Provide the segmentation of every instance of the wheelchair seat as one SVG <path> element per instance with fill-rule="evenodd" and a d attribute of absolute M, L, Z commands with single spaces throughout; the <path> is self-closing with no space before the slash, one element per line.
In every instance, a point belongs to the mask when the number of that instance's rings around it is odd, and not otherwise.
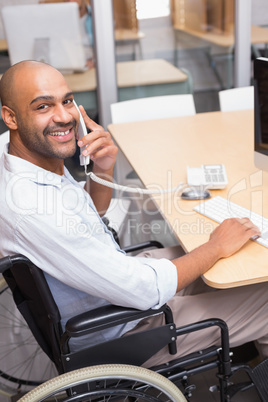
<path fill-rule="evenodd" d="M 133 366 L 141 366 L 152 356 L 165 346 L 169 346 L 170 358 L 170 363 L 149 369 L 173 381 L 182 391 L 186 397 L 190 396 L 194 387 L 189 383 L 189 379 L 196 374 L 213 369 L 218 369 L 219 389 L 221 401 L 227 401 L 230 396 L 246 387 L 255 387 L 262 401 L 268 401 L 268 388 L 263 379 L 263 373 L 268 373 L 268 360 L 263 362 L 259 370 L 243 365 L 232 366 L 229 347 L 228 327 L 224 321 L 215 318 L 177 328 L 173 320 L 172 312 L 166 304 L 158 310 L 149 310 L 143 311 L 111 305 L 105 306 L 79 315 L 70 319 L 62 330 L 60 313 L 51 293 L 42 270 L 34 265 L 28 258 L 22 255 L 14 255 L 0 259 L 0 269 L 13 294 L 14 301 L 22 314 L 40 346 L 54 363 L 59 374 L 65 373 L 90 366 L 94 366 L 106 364 L 121 364 Z M 69 340 L 73 337 L 88 335 L 96 331 L 150 316 L 157 314 L 165 314 L 165 325 L 145 331 L 138 332 L 108 341 L 74 352 L 69 350 Z M 172 360 L 172 356 L 176 353 L 176 339 L 183 334 L 204 329 L 212 326 L 217 326 L 221 334 L 221 347 L 214 347 L 200 351 L 196 351 L 179 359 Z M 244 370 L 248 375 L 250 381 L 240 387 L 231 388 L 230 379 L 238 370 Z"/>

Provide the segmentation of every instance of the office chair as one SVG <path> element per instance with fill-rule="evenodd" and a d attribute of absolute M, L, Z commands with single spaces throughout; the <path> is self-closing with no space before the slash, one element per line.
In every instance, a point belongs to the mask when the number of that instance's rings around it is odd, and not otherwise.
<path fill-rule="evenodd" d="M 26 395 L 24 401 L 56 400 L 58 394 L 60 398 L 68 395 L 67 399 L 59 399 L 71 401 L 95 401 L 104 400 L 104 396 L 117 400 L 146 401 L 186 401 L 191 395 L 195 387 L 190 381 L 191 377 L 206 370 L 217 369 L 218 385 L 220 400 L 226 402 L 239 391 L 255 386 L 261 401 L 267 401 L 268 395 L 267 377 L 268 369 L 268 358 L 253 369 L 244 364 L 240 365 L 232 365 L 230 357 L 228 327 L 222 320 L 216 319 L 206 320 L 177 328 L 173 321 L 172 312 L 166 304 L 158 310 L 143 311 L 111 305 L 81 314 L 68 320 L 64 329 L 61 328 L 60 314 L 46 281 L 42 270 L 36 267 L 29 259 L 22 255 L 6 256 L 0 260 L 0 269 L 12 291 L 15 302 L 41 347 L 54 363 L 59 374 L 63 375 L 42 385 Z M 69 350 L 69 340 L 73 337 L 79 337 L 120 324 L 157 314 L 165 314 L 165 325 L 108 341 L 74 352 Z M 221 338 L 221 347 L 212 347 L 208 349 L 194 352 L 179 359 L 171 360 L 177 349 L 176 339 L 181 335 L 213 326 L 219 327 Z M 170 363 L 150 368 L 151 375 L 147 370 L 131 366 L 140 366 L 159 350 L 168 345 L 170 356 Z M 233 384 L 233 377 L 240 369 L 247 373 L 249 381 L 241 384 Z M 162 376 L 169 380 L 177 386 L 178 390 L 165 381 L 160 381 Z"/>
<path fill-rule="evenodd" d="M 226 111 L 241 110 L 254 109 L 254 90 L 252 86 L 245 87 L 235 88 L 219 91 L 219 96 L 220 110 L 224 112 Z"/>
<path fill-rule="evenodd" d="M 193 96 L 192 94 L 180 94 L 176 95 L 157 96 L 130 100 L 111 104 L 111 109 L 112 123 L 121 123 L 137 121 L 154 120 L 163 118 L 167 118 L 190 115 L 194 115 L 196 112 Z"/>

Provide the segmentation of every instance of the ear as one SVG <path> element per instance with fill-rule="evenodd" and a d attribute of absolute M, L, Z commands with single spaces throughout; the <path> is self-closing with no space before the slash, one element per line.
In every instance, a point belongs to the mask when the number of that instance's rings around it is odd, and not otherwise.
<path fill-rule="evenodd" d="M 4 121 L 7 126 L 10 130 L 16 130 L 17 128 L 17 123 L 15 113 L 13 110 L 6 106 L 2 106 L 1 110 L 1 114 Z"/>

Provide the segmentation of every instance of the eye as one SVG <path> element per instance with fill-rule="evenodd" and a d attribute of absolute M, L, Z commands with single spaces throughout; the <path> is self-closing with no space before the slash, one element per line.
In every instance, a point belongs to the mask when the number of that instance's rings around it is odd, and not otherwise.
<path fill-rule="evenodd" d="M 73 103 L 73 99 L 67 99 L 63 101 L 63 104 L 66 105 Z"/>
<path fill-rule="evenodd" d="M 43 104 L 39 106 L 38 105 L 37 110 L 43 110 L 47 108 L 49 106 L 45 104 Z"/>

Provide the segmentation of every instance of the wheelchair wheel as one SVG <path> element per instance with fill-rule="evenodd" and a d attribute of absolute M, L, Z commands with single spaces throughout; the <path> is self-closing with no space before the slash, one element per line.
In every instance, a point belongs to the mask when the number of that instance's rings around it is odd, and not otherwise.
<path fill-rule="evenodd" d="M 9 397 L 20 392 L 27 392 L 38 385 L 47 380 L 56 376 L 57 372 L 53 364 L 41 349 L 37 343 L 23 318 L 17 309 L 10 291 L 3 277 L 0 275 L 0 326 L 1 330 L 0 341 L 0 400 L 3 401 L 4 399 L 2 395 Z"/>
<path fill-rule="evenodd" d="M 163 376 L 150 370 L 135 366 L 127 365 L 107 365 L 88 367 L 63 374 L 37 387 L 21 398 L 19 402 L 63 401 L 96 402 L 106 401 L 127 402 L 146 402 L 166 402 L 170 401 L 177 402 L 185 402 L 186 400 L 182 393 L 173 383 Z"/>

